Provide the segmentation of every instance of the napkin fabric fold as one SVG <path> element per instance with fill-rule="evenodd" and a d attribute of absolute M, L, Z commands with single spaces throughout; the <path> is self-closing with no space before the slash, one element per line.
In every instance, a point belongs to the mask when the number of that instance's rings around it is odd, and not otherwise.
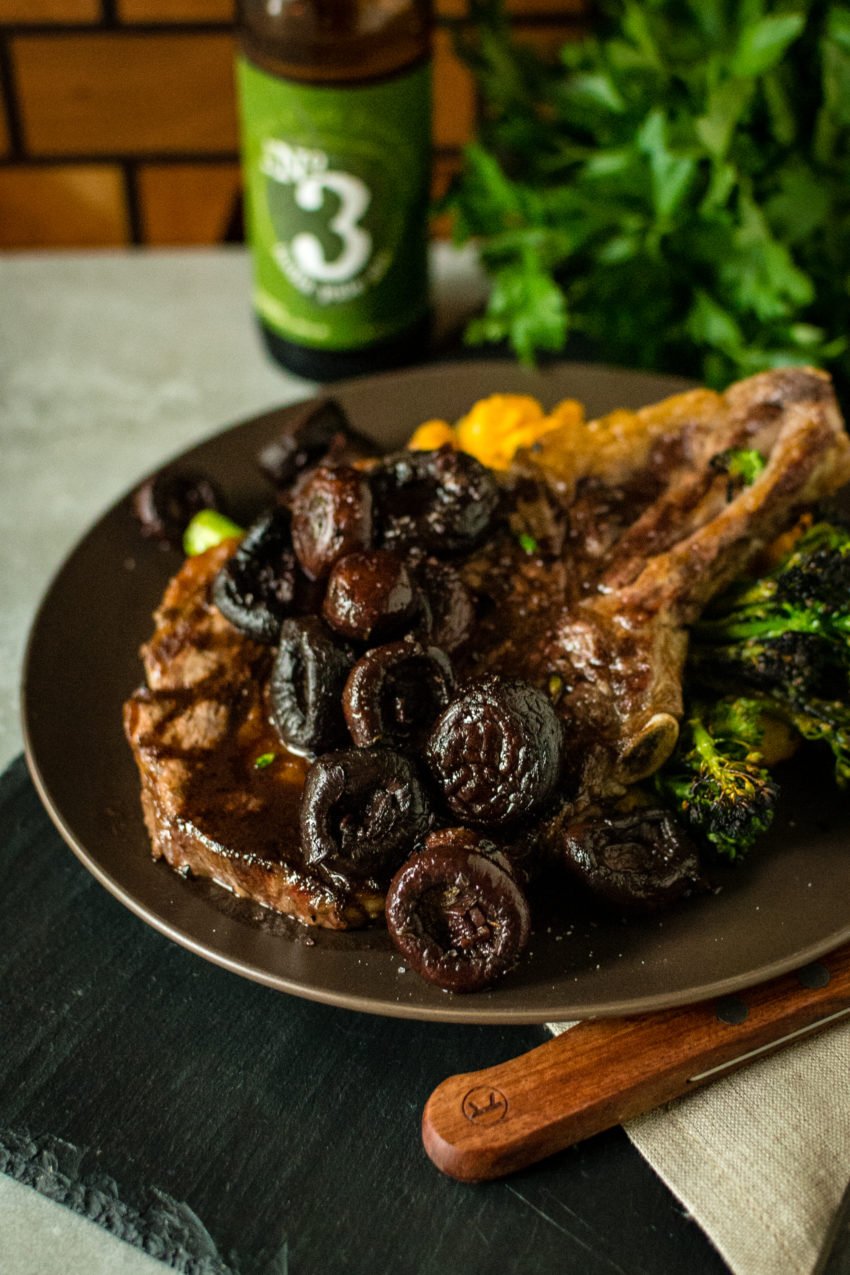
<path fill-rule="evenodd" d="M 810 1275 L 850 1175 L 850 1023 L 843 1022 L 799 1042 L 626 1125 L 629 1138 L 708 1235 L 736 1275 Z M 575 1024 L 550 1024 L 550 1030 L 558 1034 Z"/>

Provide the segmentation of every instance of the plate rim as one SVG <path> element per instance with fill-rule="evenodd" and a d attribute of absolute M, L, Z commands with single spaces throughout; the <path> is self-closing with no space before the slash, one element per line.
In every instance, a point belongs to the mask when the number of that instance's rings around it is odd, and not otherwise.
<path fill-rule="evenodd" d="M 487 1026 L 523 1026 L 611 1017 L 627 1017 L 700 1003 L 752 988 L 805 966 L 850 941 L 850 917 L 844 930 L 814 941 L 784 957 L 698 987 L 670 993 L 660 992 L 624 1000 L 602 1000 L 592 1007 L 565 1005 L 546 1013 L 534 1008 L 492 1008 L 472 997 L 447 998 L 446 1006 L 410 1004 L 355 992 L 343 992 L 304 984 L 234 956 L 188 933 L 139 899 L 109 872 L 75 834 L 58 807 L 40 765 L 32 735 L 29 708 L 31 670 L 34 650 L 54 593 L 79 551 L 128 499 L 147 474 L 136 480 L 93 519 L 67 550 L 43 590 L 28 629 L 21 669 L 19 702 L 26 766 L 45 810 L 63 840 L 94 879 L 134 915 L 169 940 L 197 956 L 232 973 L 284 993 L 337 1008 L 401 1019 Z M 213 444 L 222 437 L 297 408 L 317 398 L 369 388 L 413 374 L 435 379 L 451 371 L 487 368 L 497 378 L 500 368 L 515 376 L 520 369 L 514 360 L 503 358 L 458 358 L 358 377 L 306 391 L 303 396 L 224 425 L 169 454 L 152 472 L 168 467 L 199 448 Z M 695 382 L 674 375 L 570 360 L 556 360 L 547 366 L 561 372 L 570 368 L 602 376 L 613 372 L 692 388 Z"/>
<path fill-rule="evenodd" d="M 850 923 L 844 936 L 835 941 L 833 937 L 813 943 L 781 961 L 738 976 L 730 976 L 706 985 L 696 997 L 685 991 L 668 995 L 659 993 L 629 1002 L 630 1008 L 617 1001 L 600 1002 L 592 1014 L 574 1006 L 541 1017 L 540 1012 L 530 1009 L 492 1010 L 481 1004 L 468 1016 L 461 1005 L 452 1011 L 453 1000 L 445 1007 L 415 1006 L 357 994 L 338 993 L 297 983 L 230 956 L 189 935 L 138 900 L 106 871 L 73 834 L 54 804 L 32 753 L 26 748 L 25 757 L 29 773 L 52 822 L 76 857 L 98 882 L 128 910 L 160 934 L 195 955 L 234 974 L 289 995 L 346 1010 L 415 1021 L 453 1022 L 459 1025 L 522 1026 L 634 1016 L 703 1003 L 764 984 L 803 967 L 850 942 Z"/>

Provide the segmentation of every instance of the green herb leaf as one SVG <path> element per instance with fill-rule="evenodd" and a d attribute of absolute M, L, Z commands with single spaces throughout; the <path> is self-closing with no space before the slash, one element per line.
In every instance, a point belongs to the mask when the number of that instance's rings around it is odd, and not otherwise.
<path fill-rule="evenodd" d="M 776 173 L 776 184 L 778 188 L 765 205 L 765 213 L 771 225 L 787 246 L 791 247 L 806 240 L 828 220 L 830 206 L 830 189 L 810 166 L 799 160 L 790 160 Z"/>
<path fill-rule="evenodd" d="M 531 555 L 537 552 L 539 547 L 537 540 L 531 535 L 527 533 L 520 533 L 517 538 L 519 544 L 526 554 Z"/>
<path fill-rule="evenodd" d="M 732 478 L 738 478 L 747 486 L 752 485 L 766 467 L 767 462 L 765 457 L 758 450 L 737 448 L 728 450 L 715 456 L 712 460 L 712 467 L 727 474 Z"/>
<path fill-rule="evenodd" d="M 625 0 L 622 23 L 623 31 L 640 53 L 646 64 L 661 69 L 664 64 L 651 22 L 644 6 L 631 0 Z"/>
<path fill-rule="evenodd" d="M 694 302 L 686 321 L 686 328 L 689 335 L 699 343 L 733 351 L 743 343 L 743 336 L 740 327 L 733 316 L 704 291 L 698 290 Z"/>
<path fill-rule="evenodd" d="M 260 755 L 254 760 L 254 768 L 258 770 L 264 769 L 271 765 L 276 760 L 276 753 L 272 752 L 268 752 Z"/>
<path fill-rule="evenodd" d="M 476 77 L 482 108 L 478 141 L 466 151 L 463 171 L 448 200 L 458 243 L 474 240 L 493 285 L 486 311 L 469 328 L 470 341 L 507 342 L 526 363 L 543 351 L 574 353 L 621 364 L 690 373 L 718 386 L 757 370 L 793 361 L 825 364 L 850 387 L 850 236 L 850 10 L 844 1 L 815 6 L 800 0 L 682 0 L 606 0 L 596 37 L 568 43 L 551 63 L 515 39 L 500 0 L 471 0 L 470 23 L 460 35 L 461 51 Z"/>
<path fill-rule="evenodd" d="M 737 79 L 728 79 L 709 90 L 707 102 L 707 112 L 695 119 L 695 128 L 698 136 L 712 157 L 718 161 L 725 159 L 735 130 L 752 101 L 753 89 L 751 84 Z"/>
<path fill-rule="evenodd" d="M 844 52 L 850 54 L 850 11 L 842 4 L 832 4 L 829 10 L 826 26 L 826 35 L 828 40 L 833 41 Z"/>
<path fill-rule="evenodd" d="M 740 223 L 732 235 L 729 251 L 718 265 L 718 273 L 728 295 L 734 299 L 737 310 L 753 312 L 759 319 L 768 320 L 785 316 L 810 303 L 814 297 L 814 282 L 795 264 L 789 248 L 774 237 L 764 215 L 750 198 L 740 200 Z"/>
<path fill-rule="evenodd" d="M 781 68 L 766 74 L 763 81 L 763 92 L 775 140 L 783 146 L 790 146 L 795 140 L 799 128 L 794 112 L 792 96 L 796 89 L 781 73 Z"/>
<path fill-rule="evenodd" d="M 655 210 L 661 221 L 666 221 L 682 202 L 696 174 L 696 164 L 693 158 L 675 154 L 668 145 L 668 122 L 661 109 L 654 109 L 647 117 L 636 137 L 637 146 L 649 159 L 652 181 L 652 193 Z"/>
<path fill-rule="evenodd" d="M 508 339 L 521 360 L 531 363 L 538 351 L 559 351 L 563 346 L 567 331 L 567 318 L 564 294 L 545 269 L 523 261 L 500 269 L 496 275 L 485 315 L 468 326 L 467 339 L 471 344 Z"/>
<path fill-rule="evenodd" d="M 731 61 L 730 68 L 733 75 L 755 77 L 763 74 L 778 64 L 789 46 L 802 33 L 807 17 L 802 13 L 781 13 L 765 16 L 744 27 L 739 36 Z"/>

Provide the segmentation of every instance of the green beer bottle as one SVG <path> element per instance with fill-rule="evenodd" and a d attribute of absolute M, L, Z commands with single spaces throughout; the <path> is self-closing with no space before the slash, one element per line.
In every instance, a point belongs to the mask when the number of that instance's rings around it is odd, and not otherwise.
<path fill-rule="evenodd" d="M 424 353 L 428 336 L 427 213 L 430 166 L 430 0 L 240 0 L 238 7 L 239 50 L 237 70 L 248 231 L 252 253 L 255 309 L 269 351 L 286 368 L 317 381 L 331 380 L 410 362 Z"/>

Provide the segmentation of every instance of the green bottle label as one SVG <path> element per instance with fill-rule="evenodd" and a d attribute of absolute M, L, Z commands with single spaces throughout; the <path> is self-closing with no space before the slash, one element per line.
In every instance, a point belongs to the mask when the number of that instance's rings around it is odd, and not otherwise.
<path fill-rule="evenodd" d="M 430 158 L 430 68 L 427 64 L 382 82 L 347 87 L 306 85 L 273 77 L 242 57 L 237 66 L 242 125 L 242 150 L 253 266 L 255 308 L 267 326 L 284 338 L 300 345 L 332 350 L 357 350 L 391 337 L 422 319 L 427 307 L 426 220 Z"/>

